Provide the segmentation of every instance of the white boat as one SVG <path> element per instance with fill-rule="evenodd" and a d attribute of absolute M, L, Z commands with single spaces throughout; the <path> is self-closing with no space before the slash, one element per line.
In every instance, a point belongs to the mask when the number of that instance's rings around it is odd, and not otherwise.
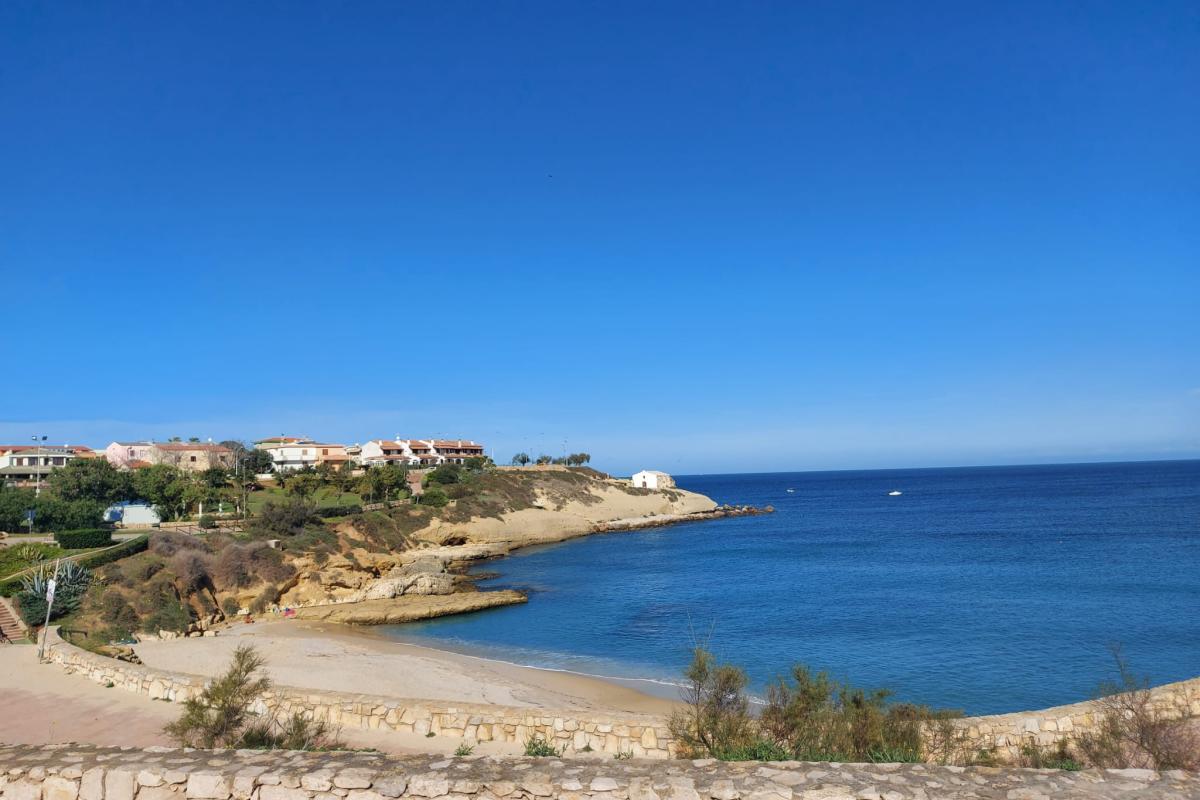
<path fill-rule="evenodd" d="M 785 490 L 788 493 L 794 493 L 796 490 L 793 488 L 789 488 Z"/>
<path fill-rule="evenodd" d="M 890 492 L 887 494 L 890 496 L 898 496 L 902 495 L 902 492 L 898 490 L 894 490 Z"/>

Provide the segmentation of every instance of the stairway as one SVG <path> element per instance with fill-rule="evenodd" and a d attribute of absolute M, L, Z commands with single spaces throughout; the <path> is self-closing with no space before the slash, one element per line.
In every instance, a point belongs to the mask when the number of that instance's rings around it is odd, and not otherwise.
<path fill-rule="evenodd" d="M 25 631 L 15 617 L 15 613 L 9 604 L 0 597 L 0 630 L 9 640 L 14 641 L 24 639 L 26 635 Z"/>

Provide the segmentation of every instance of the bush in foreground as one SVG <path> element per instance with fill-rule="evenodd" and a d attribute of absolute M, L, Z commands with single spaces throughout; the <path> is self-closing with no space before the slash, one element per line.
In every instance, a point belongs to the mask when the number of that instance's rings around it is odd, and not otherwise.
<path fill-rule="evenodd" d="M 163 728 L 165 732 L 182 746 L 209 749 L 236 748 L 259 749 L 322 750 L 341 748 L 341 743 L 325 723 L 308 720 L 297 714 L 283 721 L 271 717 L 257 716 L 252 709 L 253 702 L 271 687 L 270 679 L 258 673 L 265 661 L 250 645 L 242 645 L 235 650 L 232 661 L 224 674 L 210 682 L 198 696 L 186 700 L 182 717 Z"/>
<path fill-rule="evenodd" d="M 891 703 L 887 690 L 864 690 L 832 680 L 825 672 L 813 674 L 804 666 L 794 667 L 792 681 L 780 680 L 769 689 L 767 705 L 757 719 L 751 715 L 745 692 L 747 677 L 739 667 L 717 663 L 710 652 L 698 647 L 686 675 L 687 683 L 683 692 L 684 708 L 671 717 L 669 726 L 685 757 L 713 757 L 725 760 L 779 760 L 889 762 L 913 762 L 928 758 L 944 761 L 952 756 L 949 746 L 955 742 L 948 724 L 959 712 L 939 711 L 904 703 Z M 929 733 L 934 746 L 928 746 L 922 731 Z"/>

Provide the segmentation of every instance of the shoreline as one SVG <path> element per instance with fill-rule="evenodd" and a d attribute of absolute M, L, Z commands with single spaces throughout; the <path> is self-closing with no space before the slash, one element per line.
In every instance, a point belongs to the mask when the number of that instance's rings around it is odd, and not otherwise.
<path fill-rule="evenodd" d="M 360 692 L 438 702 L 456 702 L 513 707 L 668 716 L 679 701 L 655 695 L 612 679 L 572 671 L 523 665 L 400 641 L 361 627 L 303 620 L 274 620 L 222 630 L 219 636 L 143 642 L 134 647 L 146 667 L 211 677 L 224 669 L 235 647 L 246 642 L 255 645 L 267 660 L 266 669 L 276 684 L 343 692 Z"/>

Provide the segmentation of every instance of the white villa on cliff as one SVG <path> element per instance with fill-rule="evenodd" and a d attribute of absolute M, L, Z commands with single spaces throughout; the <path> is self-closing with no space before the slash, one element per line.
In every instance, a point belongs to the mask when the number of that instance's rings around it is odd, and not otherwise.
<path fill-rule="evenodd" d="M 676 487 L 673 478 L 668 474 L 660 471 L 644 470 L 634 474 L 631 478 L 632 485 L 636 488 L 643 488 L 655 490 L 660 490 Z"/>

